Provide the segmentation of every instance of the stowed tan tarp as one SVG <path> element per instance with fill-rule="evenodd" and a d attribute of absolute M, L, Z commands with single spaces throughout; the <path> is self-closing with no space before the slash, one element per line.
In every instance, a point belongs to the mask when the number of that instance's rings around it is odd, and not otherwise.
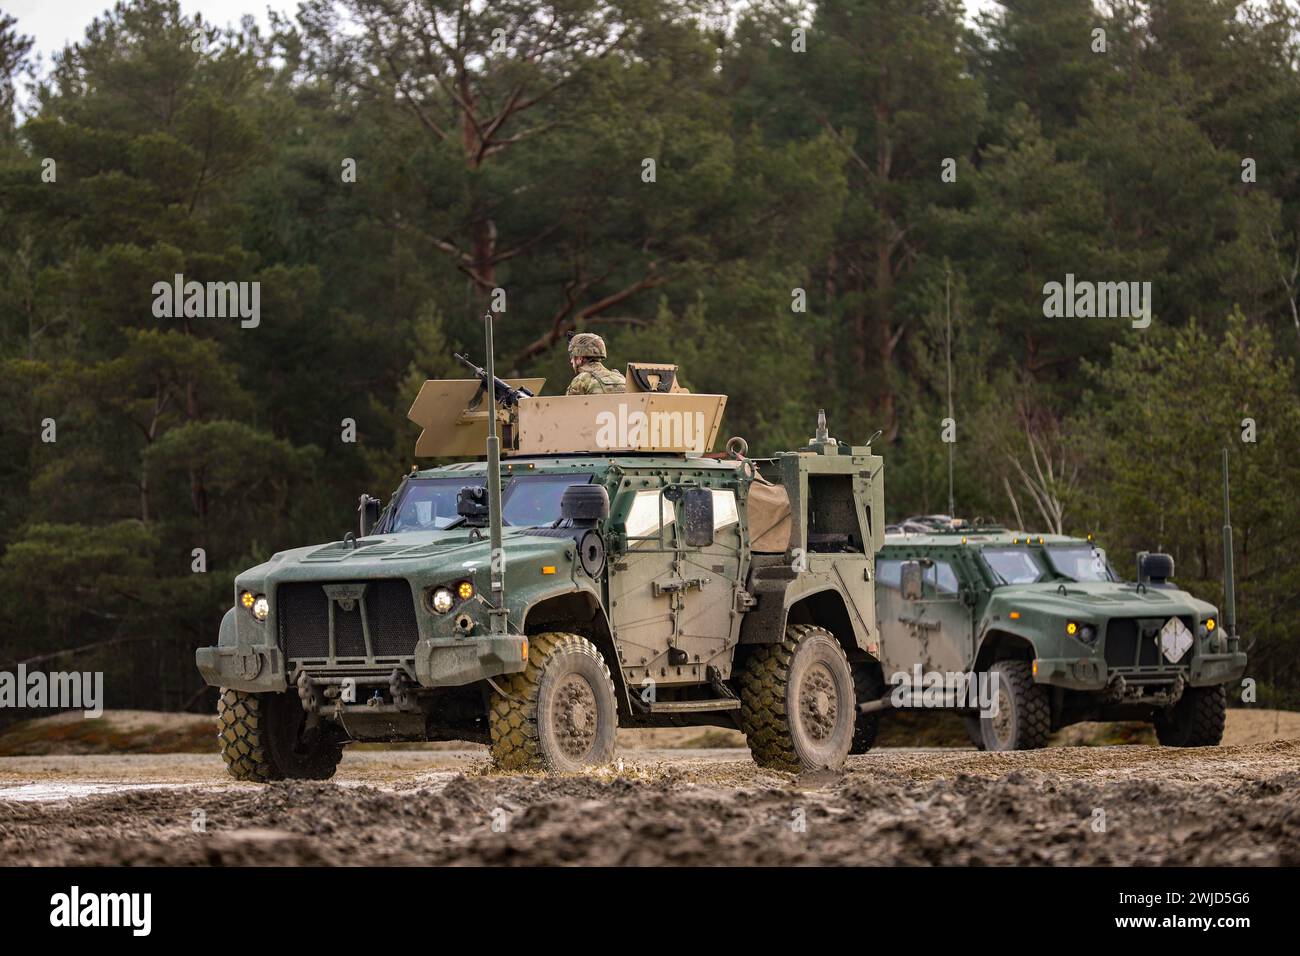
<path fill-rule="evenodd" d="M 785 485 L 769 483 L 757 476 L 748 488 L 747 509 L 752 551 L 763 553 L 783 553 L 788 549 L 792 531 L 791 506 Z"/>

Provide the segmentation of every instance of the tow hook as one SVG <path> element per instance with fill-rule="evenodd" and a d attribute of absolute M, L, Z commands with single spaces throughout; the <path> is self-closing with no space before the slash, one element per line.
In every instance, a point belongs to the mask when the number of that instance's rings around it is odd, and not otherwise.
<path fill-rule="evenodd" d="M 1122 701 L 1127 691 L 1127 683 L 1122 674 L 1114 674 L 1108 682 L 1104 697 L 1107 702 L 1114 703 Z"/>

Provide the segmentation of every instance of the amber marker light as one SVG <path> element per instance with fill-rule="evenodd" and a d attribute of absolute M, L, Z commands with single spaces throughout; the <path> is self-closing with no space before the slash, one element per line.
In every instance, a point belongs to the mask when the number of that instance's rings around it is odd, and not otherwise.
<path fill-rule="evenodd" d="M 254 595 L 248 591 L 243 591 L 240 596 L 240 602 L 245 609 L 251 609 L 255 600 Z"/>
<path fill-rule="evenodd" d="M 1212 617 L 1206 620 L 1205 625 L 1208 631 L 1212 631 L 1216 629 L 1217 624 L 1216 620 Z"/>
<path fill-rule="evenodd" d="M 1018 620 L 1021 615 L 1019 611 L 1011 611 L 1009 615 L 1010 619 L 1014 620 Z"/>
<path fill-rule="evenodd" d="M 1073 621 L 1067 623 L 1066 629 L 1067 633 L 1072 636 L 1076 634 L 1078 630 L 1078 625 Z"/>
<path fill-rule="evenodd" d="M 474 596 L 474 587 L 472 583 L 468 581 L 461 581 L 457 587 L 457 594 L 461 600 L 467 600 Z"/>
<path fill-rule="evenodd" d="M 556 573 L 556 566 L 542 566 L 541 571 L 542 575 L 552 575 Z"/>

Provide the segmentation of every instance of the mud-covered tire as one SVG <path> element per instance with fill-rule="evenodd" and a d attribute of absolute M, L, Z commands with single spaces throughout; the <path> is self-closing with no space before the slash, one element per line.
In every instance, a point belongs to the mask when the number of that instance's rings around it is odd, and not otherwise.
<path fill-rule="evenodd" d="M 270 693 L 256 694 L 222 687 L 218 704 L 217 723 L 221 753 L 229 773 L 236 781 L 267 782 L 284 779 L 327 779 L 333 776 L 342 757 L 342 746 L 340 742 L 304 732 L 307 715 L 295 693 Z"/>
<path fill-rule="evenodd" d="M 1033 682 L 1030 663 L 1018 660 L 996 661 L 990 668 L 990 674 L 998 674 L 998 713 L 996 717 L 979 717 L 983 750 L 1004 751 L 1037 749 L 1045 746 L 1051 731 L 1051 709 L 1047 688 Z"/>
<path fill-rule="evenodd" d="M 849 751 L 850 755 L 860 755 L 869 752 L 874 745 L 878 734 L 880 714 L 860 714 L 856 717 L 853 735 Z"/>
<path fill-rule="evenodd" d="M 842 767 L 852 745 L 857 713 L 852 673 L 842 647 L 828 630 L 810 625 L 790 625 L 782 642 L 759 646 L 744 660 L 740 677 L 741 698 L 740 723 L 752 755 L 757 765 L 790 772 Z"/>
<path fill-rule="evenodd" d="M 615 689 L 607 664 L 597 648 L 588 639 L 571 633 L 551 632 L 529 636 L 529 658 L 525 671 L 495 680 L 505 693 L 492 689 L 489 707 L 489 723 L 492 760 L 497 769 L 507 771 L 545 770 L 571 773 L 610 762 L 614 757 L 617 716 Z"/>
<path fill-rule="evenodd" d="M 1157 714 L 1154 724 L 1158 740 L 1161 745 L 1180 747 L 1216 746 L 1221 743 L 1226 721 L 1227 696 L 1224 684 L 1211 687 L 1187 688 L 1173 709 L 1172 714 L 1164 713 Z"/>
<path fill-rule="evenodd" d="M 855 686 L 855 699 L 857 703 L 880 699 L 885 689 L 878 664 L 858 662 L 850 666 Z M 875 744 L 879 729 L 880 713 L 856 714 L 853 736 L 849 752 L 852 756 L 868 753 Z"/>

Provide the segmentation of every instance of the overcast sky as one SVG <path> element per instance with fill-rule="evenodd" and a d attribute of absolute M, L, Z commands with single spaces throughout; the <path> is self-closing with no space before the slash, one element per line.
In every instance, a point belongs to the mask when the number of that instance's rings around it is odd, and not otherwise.
<path fill-rule="evenodd" d="M 48 68 L 51 54 L 70 42 L 82 39 L 86 28 L 94 18 L 113 6 L 113 0 L 0 0 L 0 8 L 17 18 L 19 32 L 35 38 L 36 51 L 41 53 Z M 205 19 L 220 26 L 237 25 L 244 14 L 254 14 L 261 25 L 267 25 L 266 11 L 269 6 L 287 15 L 297 10 L 297 0 L 181 0 L 181 8 L 187 16 L 200 11 Z M 994 6 L 996 0 L 964 0 L 968 13 Z"/>

